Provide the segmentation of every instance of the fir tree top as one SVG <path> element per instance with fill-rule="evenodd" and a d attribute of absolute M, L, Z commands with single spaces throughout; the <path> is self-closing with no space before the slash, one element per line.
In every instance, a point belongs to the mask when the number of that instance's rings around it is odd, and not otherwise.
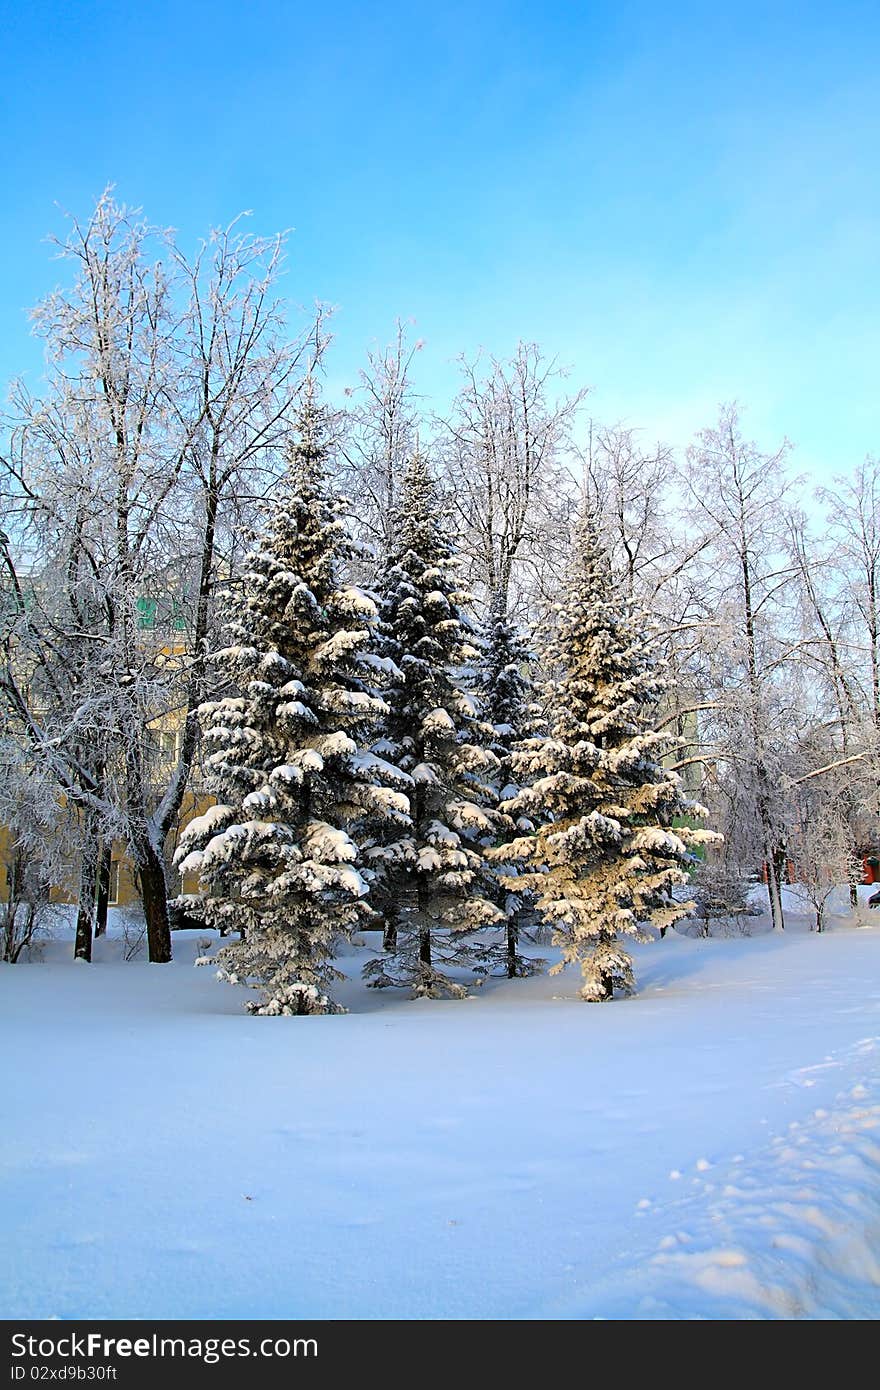
<path fill-rule="evenodd" d="M 494 597 L 485 624 L 476 684 L 481 698 L 484 716 L 492 727 L 492 751 L 505 762 L 515 743 L 525 737 L 534 721 L 534 713 L 531 708 L 532 686 L 528 671 L 533 656 L 511 618 L 507 614 L 503 595 L 499 592 Z"/>
<path fill-rule="evenodd" d="M 653 644 L 643 616 L 640 623 L 632 605 L 616 582 L 608 553 L 602 543 L 596 517 L 584 507 L 575 530 L 572 558 L 563 598 L 558 610 L 558 624 L 549 658 L 562 668 L 553 724 L 554 735 L 570 744 L 585 738 L 598 747 L 610 747 L 639 733 L 641 707 L 658 702 L 666 687 L 665 677 L 653 653 Z"/>

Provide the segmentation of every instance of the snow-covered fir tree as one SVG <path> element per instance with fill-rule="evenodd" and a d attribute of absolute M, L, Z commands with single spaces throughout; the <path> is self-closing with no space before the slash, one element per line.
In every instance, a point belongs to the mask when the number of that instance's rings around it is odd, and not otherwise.
<path fill-rule="evenodd" d="M 375 651 L 378 610 L 370 595 L 340 579 L 348 548 L 341 503 L 331 495 L 325 476 L 324 419 L 310 397 L 302 412 L 300 438 L 268 512 L 267 523 L 239 583 L 228 645 L 214 657 L 233 692 L 202 707 L 208 786 L 218 803 L 187 826 L 176 858 L 181 872 L 198 871 L 207 896 L 201 909 L 208 924 L 243 936 L 217 953 L 221 978 L 260 988 L 260 997 L 247 1007 L 261 1014 L 296 1014 L 335 1011 L 326 989 L 337 974 L 331 964 L 336 940 L 370 915 L 358 844 L 383 823 L 408 828 L 410 777 L 369 749 L 375 723 L 389 712 L 380 689 L 397 670 Z"/>
<path fill-rule="evenodd" d="M 494 598 L 487 616 L 475 680 L 484 718 L 491 727 L 491 749 L 499 759 L 501 776 L 508 774 L 511 749 L 528 733 L 531 718 L 532 685 L 528 672 L 532 656 L 522 635 L 506 611 L 503 594 L 498 593 Z"/>
<path fill-rule="evenodd" d="M 533 656 L 518 628 L 506 610 L 505 596 L 500 590 L 494 597 L 487 616 L 476 677 L 476 685 L 484 717 L 491 730 L 489 747 L 498 760 L 498 767 L 491 779 L 499 800 L 511 800 L 521 789 L 513 770 L 512 751 L 536 726 L 533 685 L 530 676 Z M 516 873 L 515 864 L 495 865 L 497 883 L 494 897 L 505 916 L 500 937 L 486 942 L 480 968 L 488 973 L 501 971 L 511 978 L 531 975 L 545 963 L 520 952 L 520 943 L 529 909 L 529 895 L 505 886 Z M 507 822 L 507 838 L 516 833 L 515 822 Z"/>
<path fill-rule="evenodd" d="M 438 493 L 423 456 L 416 455 L 407 467 L 394 532 L 398 544 L 382 585 L 383 650 L 402 674 L 385 695 L 390 709 L 379 751 L 412 777 L 412 832 L 377 845 L 376 901 L 386 921 L 385 956 L 369 963 L 365 971 L 373 986 L 411 985 L 416 995 L 462 995 L 466 990 L 440 968 L 471 959 L 467 939 L 475 930 L 500 923 L 504 914 L 492 899 L 492 879 L 483 848 L 495 836 L 499 819 L 493 808 L 492 779 L 499 762 L 486 745 L 492 733 L 480 719 L 470 668 L 478 654 L 464 610 L 468 597 L 462 589 L 452 545 L 441 525 Z"/>
<path fill-rule="evenodd" d="M 554 972 L 571 962 L 579 963 L 583 977 L 581 997 L 589 1001 L 609 1000 L 615 991 L 629 992 L 634 986 L 632 963 L 622 938 L 640 936 L 647 921 L 662 929 L 686 914 L 689 904 L 672 901 L 671 890 L 688 879 L 684 869 L 688 843 L 715 838 L 709 831 L 671 828 L 675 818 L 700 811 L 684 796 L 678 776 L 661 765 L 664 736 L 654 729 L 657 706 L 666 687 L 650 636 L 617 587 L 594 520 L 586 511 L 578 522 L 571 566 L 548 659 L 552 688 L 549 735 L 524 740 L 513 755 L 513 766 L 523 788 L 500 809 L 533 827 L 489 854 L 495 861 L 513 863 L 519 872 L 504 879 L 511 891 L 530 890 L 563 955 Z"/>

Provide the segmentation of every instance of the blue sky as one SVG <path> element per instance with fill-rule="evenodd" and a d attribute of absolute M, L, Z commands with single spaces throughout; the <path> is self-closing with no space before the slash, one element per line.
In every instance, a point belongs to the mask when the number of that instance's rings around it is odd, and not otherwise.
<path fill-rule="evenodd" d="M 748 429 L 770 448 L 787 433 L 799 467 L 827 477 L 879 449 L 880 9 L 876 4 L 763 4 L 587 3 L 310 4 L 272 0 L 131 4 L 0 0 L 0 142 L 4 164 L 0 277 L 0 379 L 41 369 L 24 310 L 55 284 L 60 273 L 43 238 L 64 228 L 56 203 L 84 216 L 107 181 L 158 223 L 174 225 L 188 247 L 208 228 L 252 208 L 254 231 L 294 227 L 287 292 L 299 304 L 321 299 L 338 306 L 329 379 L 334 390 L 353 379 L 368 345 L 391 338 L 396 316 L 413 320 L 427 347 L 418 359 L 419 385 L 442 400 L 452 390 L 458 351 L 508 353 L 520 337 L 539 341 L 593 388 L 592 411 L 603 420 L 621 419 L 679 444 L 713 418 L 717 401 L 736 397 L 749 406 Z"/>

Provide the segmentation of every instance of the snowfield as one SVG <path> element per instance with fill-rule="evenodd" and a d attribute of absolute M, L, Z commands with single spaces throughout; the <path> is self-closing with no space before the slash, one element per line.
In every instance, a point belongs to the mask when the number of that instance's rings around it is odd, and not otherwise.
<path fill-rule="evenodd" d="M 821 937 L 793 917 L 787 934 L 700 940 L 675 933 L 635 952 L 640 994 L 605 1006 L 580 1003 L 576 974 L 489 983 L 468 1001 L 432 1002 L 365 990 L 356 977 L 367 950 L 342 962 L 351 975 L 337 996 L 353 1011 L 343 1017 L 251 1018 L 241 1011 L 245 993 L 192 968 L 200 934 L 176 933 L 173 966 L 122 961 L 120 940 L 100 942 L 94 966 L 72 965 L 68 940 L 48 943 L 41 962 L 0 968 L 0 1025 L 4 1033 L 0 1315 L 18 1317 L 663 1319 L 874 1318 L 880 1313 L 880 931 L 864 910 L 862 927 L 839 915 Z"/>

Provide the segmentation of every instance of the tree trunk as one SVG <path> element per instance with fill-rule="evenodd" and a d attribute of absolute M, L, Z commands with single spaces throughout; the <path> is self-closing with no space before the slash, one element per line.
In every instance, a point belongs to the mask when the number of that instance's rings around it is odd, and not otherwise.
<path fill-rule="evenodd" d="M 766 858 L 772 929 L 779 932 L 785 928 L 780 886 L 778 860 L 779 844 L 771 810 L 770 781 L 764 759 L 761 708 L 761 687 L 758 670 L 750 547 L 746 524 L 745 502 L 739 478 L 734 474 L 739 497 L 739 559 L 742 581 L 743 609 L 750 701 L 750 708 L 757 788 L 756 805 L 763 833 L 764 851 Z"/>
<path fill-rule="evenodd" d="M 96 848 L 94 842 L 90 840 L 83 848 L 81 857 L 79 894 L 76 921 L 74 955 L 75 959 L 91 962 L 92 956 L 93 922 L 95 902 L 96 866 Z"/>
<path fill-rule="evenodd" d="M 148 841 L 138 845 L 135 850 L 135 860 L 146 924 L 149 962 L 154 963 L 169 963 L 172 958 L 171 936 L 167 900 L 167 888 L 164 863 L 154 847 Z"/>
<path fill-rule="evenodd" d="M 418 881 L 417 890 L 418 913 L 419 919 L 419 959 L 421 964 L 429 969 L 432 965 L 431 934 L 430 927 L 426 924 L 429 893 L 424 879 L 420 876 Z"/>
<path fill-rule="evenodd" d="M 30 945 L 36 929 L 36 906 L 32 903 L 27 903 L 25 909 L 25 923 L 23 931 L 19 933 L 18 940 L 15 942 L 11 957 L 11 963 L 17 963 L 24 949 Z"/>
<path fill-rule="evenodd" d="M 16 925 L 19 906 L 21 871 L 21 857 L 17 852 L 7 867 L 7 898 L 4 906 L 3 923 L 3 960 L 10 963 L 15 963 L 19 957 L 16 948 Z"/>
<path fill-rule="evenodd" d="M 770 852 L 766 860 L 767 882 L 770 905 L 772 931 L 784 931 L 784 919 L 780 886 L 778 878 L 774 852 Z"/>
<path fill-rule="evenodd" d="M 136 719 L 136 710 L 132 707 L 125 748 L 129 827 L 129 846 L 137 875 L 146 925 L 149 961 L 154 964 L 171 962 L 172 955 L 166 875 L 161 850 L 164 840 L 164 833 L 155 829 L 155 819 L 148 814 L 146 784 L 143 765 L 142 730 Z"/>
<path fill-rule="evenodd" d="M 75 959 L 91 962 L 92 957 L 92 921 L 90 909 L 81 897 L 77 910 L 74 952 Z M 83 886 L 81 882 L 81 895 Z"/>
<path fill-rule="evenodd" d="M 393 954 L 397 952 L 398 946 L 398 924 L 396 915 L 390 915 L 385 919 L 383 935 L 383 950 L 388 953 Z"/>
<path fill-rule="evenodd" d="M 816 911 L 816 932 L 823 932 L 824 928 L 824 903 L 818 905 Z"/>
<path fill-rule="evenodd" d="M 779 842 L 777 829 L 773 824 L 767 787 L 767 773 L 763 764 L 758 764 L 758 788 L 757 807 L 762 829 L 772 930 L 777 931 L 784 931 L 784 917 L 781 893 L 780 864 L 784 875 L 785 865 L 785 849 Z"/>
<path fill-rule="evenodd" d="M 95 915 L 95 938 L 106 935 L 108 917 L 112 848 L 111 844 L 102 842 L 99 848 L 98 856 Z"/>
<path fill-rule="evenodd" d="M 507 928 L 507 977 L 511 979 L 515 978 L 517 973 L 517 962 L 518 928 L 514 917 L 508 921 Z"/>
<path fill-rule="evenodd" d="M 774 866 L 777 882 L 781 890 L 788 880 L 788 866 L 787 845 L 777 843 L 773 850 Z"/>

